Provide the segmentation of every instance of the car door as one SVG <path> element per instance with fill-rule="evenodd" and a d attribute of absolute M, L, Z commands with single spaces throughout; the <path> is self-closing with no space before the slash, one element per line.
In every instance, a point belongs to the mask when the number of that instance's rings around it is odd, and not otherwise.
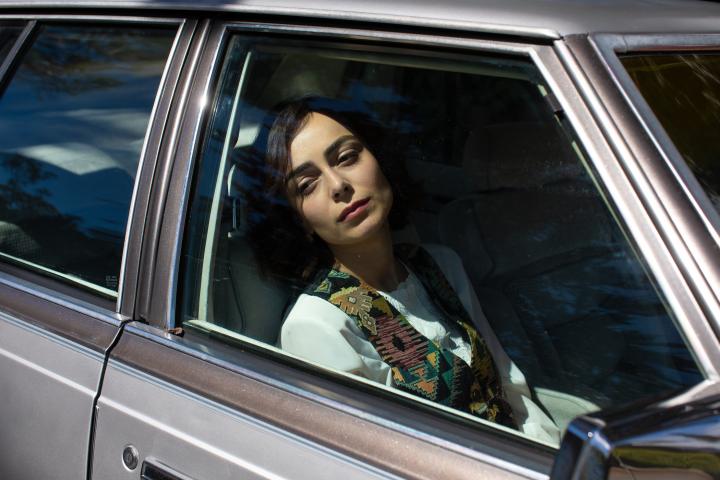
<path fill-rule="evenodd" d="M 0 60 L 0 181 L 1 196 L 0 233 L 0 420 L 0 475 L 4 478 L 86 478 L 93 425 L 93 409 L 107 355 L 125 319 L 118 313 L 117 303 L 123 291 L 122 268 L 127 220 L 132 208 L 132 192 L 144 139 L 168 57 L 178 29 L 178 23 L 151 22 L 139 28 L 135 21 L 90 19 L 52 15 L 12 16 L 0 13 Z"/>
<path fill-rule="evenodd" d="M 681 320 L 699 313 L 688 289 L 672 268 L 668 248 L 649 219 L 616 156 L 566 72 L 554 48 L 537 39 L 485 40 L 347 28 L 247 23 L 239 20 L 205 22 L 195 37 L 179 80 L 148 198 L 140 259 L 126 275 L 139 279 L 135 300 L 122 306 L 136 321 L 127 324 L 111 352 L 97 405 L 92 470 L 94 478 L 428 478 L 547 478 L 562 430 L 576 415 L 650 396 L 681 390 L 701 383 L 715 370 L 696 331 Z M 299 290 L 286 279 L 262 277 L 248 230 L 256 219 L 251 204 L 266 193 L 253 174 L 262 158 L 263 117 L 277 101 L 310 94 L 340 99 L 392 126 L 396 145 L 404 145 L 406 180 L 422 185 L 421 207 L 411 211 L 411 227 L 397 235 L 425 243 L 437 243 L 458 255 L 497 339 L 532 387 L 529 403 L 538 404 L 537 423 L 517 431 L 491 424 L 332 367 L 286 353 L 277 344 L 283 316 Z"/>
<path fill-rule="evenodd" d="M 699 340 L 708 344 L 697 349 L 697 355 L 706 355 L 710 365 L 715 363 L 717 331 L 717 234 L 718 228 L 716 143 L 713 138 L 717 116 L 714 99 L 718 94 L 715 82 L 719 40 L 717 34 L 698 25 L 696 33 L 689 28 L 686 34 L 615 34 L 577 35 L 567 40 L 574 68 L 596 86 L 594 94 L 586 93 L 605 105 L 615 124 L 604 124 L 608 137 L 613 129 L 631 152 L 636 188 L 643 193 L 644 203 L 656 212 L 655 224 L 672 245 L 677 267 L 695 293 L 694 298 L 705 313 L 688 316 L 683 323 L 704 332 Z M 712 368 L 708 368 L 708 379 L 701 385 L 673 398 L 664 398 L 657 402 L 579 420 L 564 447 L 567 461 L 559 461 L 556 467 L 557 478 L 565 478 L 593 470 L 602 476 L 631 475 L 635 478 L 709 478 L 717 472 L 717 380 Z M 582 442 L 583 459 L 570 453 L 574 442 L 581 438 Z M 607 452 L 596 456 L 599 462 L 591 468 L 591 449 Z"/>

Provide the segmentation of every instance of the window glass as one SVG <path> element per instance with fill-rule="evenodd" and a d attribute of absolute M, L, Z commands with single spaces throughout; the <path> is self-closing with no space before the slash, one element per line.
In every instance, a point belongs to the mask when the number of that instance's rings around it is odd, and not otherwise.
<path fill-rule="evenodd" d="M 639 54 L 623 56 L 621 61 L 662 125 L 712 201 L 716 210 L 720 211 L 720 146 L 715 135 L 720 127 L 720 54 L 716 53 L 681 53 Z"/>
<path fill-rule="evenodd" d="M 4 61 L 9 52 L 22 31 L 23 28 L 18 26 L 2 25 L 0 23 L 0 65 Z"/>
<path fill-rule="evenodd" d="M 112 296 L 116 295 L 125 230 L 138 162 L 158 86 L 175 34 L 175 28 L 158 28 L 150 26 L 94 26 L 46 25 L 39 28 L 32 43 L 0 99 L 0 254 L 5 260 L 18 262 L 86 286 Z"/>
<path fill-rule="evenodd" d="M 598 189 L 577 142 L 549 107 L 547 86 L 533 64 L 524 58 L 415 51 L 357 45 L 329 45 L 276 39 L 235 37 L 229 42 L 194 183 L 184 244 L 180 320 L 188 335 L 202 341 L 242 342 L 295 356 L 318 367 L 359 375 L 400 393 L 516 429 L 536 439 L 555 444 L 570 419 L 579 414 L 682 388 L 702 379 L 667 310 Z"/>

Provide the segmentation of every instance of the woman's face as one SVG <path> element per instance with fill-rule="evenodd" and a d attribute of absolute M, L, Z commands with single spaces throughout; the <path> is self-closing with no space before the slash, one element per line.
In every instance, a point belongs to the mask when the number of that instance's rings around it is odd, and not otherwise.
<path fill-rule="evenodd" d="M 291 160 L 286 182 L 287 191 L 291 202 L 300 214 L 306 229 L 315 233 L 330 246 L 354 245 L 369 241 L 386 225 L 393 199 L 391 188 L 372 153 L 345 127 L 331 118 L 319 113 L 311 113 L 306 122 L 290 145 Z"/>

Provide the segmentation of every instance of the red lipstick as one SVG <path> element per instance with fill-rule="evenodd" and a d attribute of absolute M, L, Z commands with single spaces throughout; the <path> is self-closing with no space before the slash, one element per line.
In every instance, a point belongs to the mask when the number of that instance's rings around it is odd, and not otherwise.
<path fill-rule="evenodd" d="M 362 212 L 369 201 L 369 198 L 365 198 L 354 202 L 344 209 L 338 217 L 336 222 L 341 222 L 349 218 L 352 218 Z"/>

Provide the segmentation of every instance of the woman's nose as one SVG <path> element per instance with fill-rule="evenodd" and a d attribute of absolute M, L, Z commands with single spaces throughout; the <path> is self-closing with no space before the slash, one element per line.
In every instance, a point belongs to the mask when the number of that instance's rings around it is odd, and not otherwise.
<path fill-rule="evenodd" d="M 338 175 L 332 177 L 331 191 L 332 197 L 335 201 L 342 199 L 343 195 L 350 191 L 350 185 L 345 179 Z"/>

